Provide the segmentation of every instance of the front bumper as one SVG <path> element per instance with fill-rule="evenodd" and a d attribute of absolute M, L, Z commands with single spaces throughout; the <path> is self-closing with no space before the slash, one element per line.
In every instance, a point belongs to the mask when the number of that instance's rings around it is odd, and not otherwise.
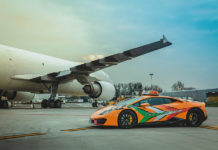
<path fill-rule="evenodd" d="M 104 125 L 106 121 L 106 119 L 104 118 L 100 119 L 91 119 L 89 120 L 90 124 L 99 125 Z"/>

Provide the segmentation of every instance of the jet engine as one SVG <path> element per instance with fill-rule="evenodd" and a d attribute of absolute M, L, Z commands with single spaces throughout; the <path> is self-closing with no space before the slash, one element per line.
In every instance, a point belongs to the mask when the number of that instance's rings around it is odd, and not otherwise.
<path fill-rule="evenodd" d="M 111 100 L 115 95 L 115 89 L 114 85 L 108 82 L 104 81 L 96 81 L 96 82 L 86 85 L 83 87 L 84 92 L 90 96 L 92 98 L 96 98 L 98 100 Z"/>
<path fill-rule="evenodd" d="M 16 91 L 18 92 L 14 91 L 5 91 L 3 95 L 4 96 L 8 98 L 8 100 L 11 100 L 24 102 L 28 102 L 32 101 L 35 95 L 36 94 L 28 92 Z"/>
<path fill-rule="evenodd" d="M 26 92 L 19 92 L 21 91 L 17 92 L 15 98 L 12 100 L 17 101 L 28 102 L 32 101 L 35 95 L 34 93 Z"/>

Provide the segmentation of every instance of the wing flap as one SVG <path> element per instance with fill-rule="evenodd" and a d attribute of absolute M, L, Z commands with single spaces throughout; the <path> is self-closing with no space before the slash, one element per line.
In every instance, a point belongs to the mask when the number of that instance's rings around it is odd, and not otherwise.
<path fill-rule="evenodd" d="M 31 80 L 40 76 L 44 76 L 46 74 L 42 75 L 44 74 L 24 74 L 22 75 L 15 75 L 11 77 L 12 79 L 23 80 Z"/>

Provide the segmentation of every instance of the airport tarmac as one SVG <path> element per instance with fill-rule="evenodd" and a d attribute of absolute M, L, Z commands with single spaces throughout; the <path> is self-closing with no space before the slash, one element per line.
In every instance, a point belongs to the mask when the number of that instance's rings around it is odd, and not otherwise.
<path fill-rule="evenodd" d="M 61 150 L 59 149 L 68 150 L 117 150 L 121 149 L 130 150 L 146 149 L 157 150 L 208 150 L 218 150 L 218 108 L 216 107 L 207 108 L 208 114 L 208 120 L 203 123 L 201 127 L 196 128 L 177 126 L 169 127 L 171 126 L 154 126 L 144 127 L 140 126 L 132 129 L 107 128 L 93 127 L 89 125 L 89 115 L 97 109 L 83 107 L 73 108 L 51 109 L 0 109 L 0 150 L 40 150 Z"/>

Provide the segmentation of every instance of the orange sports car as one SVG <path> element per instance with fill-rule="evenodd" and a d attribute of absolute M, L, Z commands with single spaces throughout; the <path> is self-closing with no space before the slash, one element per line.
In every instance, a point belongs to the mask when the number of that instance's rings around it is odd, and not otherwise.
<path fill-rule="evenodd" d="M 172 123 L 183 122 L 188 126 L 197 127 L 201 125 L 203 121 L 207 120 L 207 115 L 205 107 L 205 103 L 201 102 L 193 101 L 187 101 L 171 97 L 163 96 L 159 96 L 157 91 L 151 91 L 149 94 L 137 97 L 134 97 L 118 103 L 114 105 L 108 106 L 94 112 L 90 117 L 90 122 L 95 125 L 106 126 L 115 126 L 123 128 L 131 128 L 138 124 L 157 123 Z"/>

